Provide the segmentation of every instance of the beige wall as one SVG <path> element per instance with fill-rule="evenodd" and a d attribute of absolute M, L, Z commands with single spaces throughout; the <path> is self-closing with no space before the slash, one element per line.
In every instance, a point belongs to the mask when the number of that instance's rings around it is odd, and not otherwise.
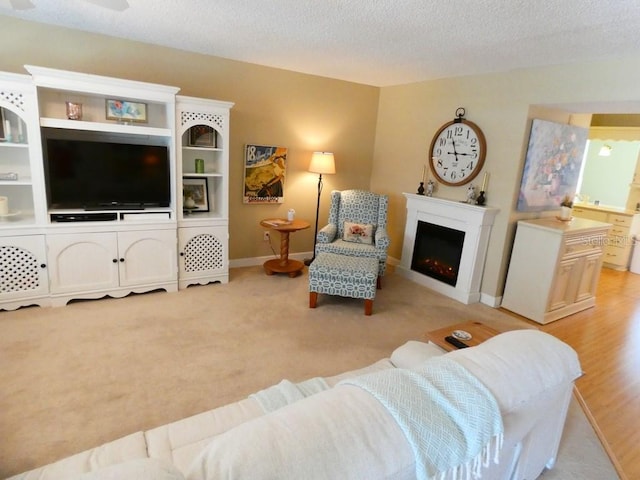
<path fill-rule="evenodd" d="M 327 218 L 330 189 L 368 188 L 371 173 L 379 88 L 296 73 L 213 57 L 28 22 L 0 16 L 0 70 L 27 74 L 22 65 L 28 64 L 170 85 L 182 88 L 179 94 L 236 102 L 231 114 L 230 185 L 230 258 L 237 259 L 273 255 L 262 239 L 262 228 L 258 226 L 259 219 L 271 216 L 285 216 L 288 208 L 295 208 L 298 218 L 308 219 L 312 224 L 310 229 L 291 236 L 291 252 L 308 252 L 312 251 L 318 176 L 306 171 L 313 150 L 334 151 L 336 161 L 337 175 L 325 175 L 319 226 Z M 285 203 L 281 205 L 243 205 L 242 198 L 243 153 L 247 143 L 285 146 L 289 148 L 288 167 L 285 191 Z M 276 252 L 280 248 L 274 240 Z"/>
<path fill-rule="evenodd" d="M 467 113 L 466 118 L 478 124 L 486 135 L 488 153 L 483 172 L 489 172 L 488 204 L 500 209 L 492 233 L 481 291 L 487 296 L 498 297 L 502 294 L 516 221 L 535 215 L 518 213 L 515 208 L 532 117 L 560 121 L 571 121 L 570 112 L 587 113 L 640 112 L 640 69 L 635 68 L 640 58 L 626 58 L 590 64 L 579 64 L 439 80 L 381 89 L 371 189 L 387 192 L 391 198 L 390 234 L 392 239 L 391 255 L 399 259 L 406 215 L 403 192 L 416 192 L 432 137 L 442 124 L 453 119 L 457 107 L 464 107 Z M 439 186 L 435 196 L 460 200 L 465 198 L 466 187 Z"/>
<path fill-rule="evenodd" d="M 529 216 L 514 211 L 528 137 L 531 118 L 570 119 L 569 113 L 640 113 L 640 71 L 637 57 L 614 60 L 439 80 L 392 87 L 378 88 L 295 73 L 186 52 L 0 17 L 0 70 L 22 72 L 24 63 L 179 86 L 182 94 L 236 102 L 231 114 L 230 255 L 233 260 L 272 254 L 261 240 L 260 218 L 284 214 L 288 208 L 295 208 L 299 216 L 314 221 L 317 177 L 305 171 L 312 151 L 319 149 L 335 152 L 338 174 L 326 177 L 320 217 L 321 226 L 327 214 L 330 189 L 367 188 L 390 194 L 391 256 L 400 259 L 405 217 L 404 192 L 416 192 L 432 136 L 442 124 L 454 118 L 456 107 L 465 107 L 468 119 L 477 123 L 485 133 L 488 152 L 484 170 L 490 173 L 487 203 L 500 209 L 491 239 L 481 292 L 490 297 L 499 297 L 502 293 L 516 220 Z M 243 147 L 247 143 L 277 144 L 289 147 L 289 166 L 285 203 L 281 206 L 244 206 L 241 199 Z M 292 252 L 309 252 L 313 243 L 312 229 L 292 235 Z M 440 187 L 435 195 L 462 201 L 466 187 Z"/>

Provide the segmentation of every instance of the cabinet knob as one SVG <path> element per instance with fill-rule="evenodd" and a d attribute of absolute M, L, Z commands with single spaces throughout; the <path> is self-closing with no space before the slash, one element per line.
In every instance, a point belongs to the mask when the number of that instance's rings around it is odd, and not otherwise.
<path fill-rule="evenodd" d="M 180 252 L 179 255 L 183 257 L 184 256 L 184 252 Z"/>
<path fill-rule="evenodd" d="M 43 269 L 44 269 L 48 266 L 47 265 L 43 263 L 39 266 Z"/>
<path fill-rule="evenodd" d="M 113 263 L 117 263 L 118 261 L 118 260 L 114 258 L 112 261 Z"/>
<path fill-rule="evenodd" d="M 124 258 L 120 258 L 119 260 L 120 262 L 124 262 L 126 260 Z"/>

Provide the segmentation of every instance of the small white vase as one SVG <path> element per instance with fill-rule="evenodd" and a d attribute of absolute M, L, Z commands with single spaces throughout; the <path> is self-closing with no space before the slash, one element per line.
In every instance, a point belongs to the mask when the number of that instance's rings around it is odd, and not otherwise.
<path fill-rule="evenodd" d="M 572 209 L 571 207 L 561 206 L 560 218 L 563 220 L 567 220 L 571 219 Z"/>

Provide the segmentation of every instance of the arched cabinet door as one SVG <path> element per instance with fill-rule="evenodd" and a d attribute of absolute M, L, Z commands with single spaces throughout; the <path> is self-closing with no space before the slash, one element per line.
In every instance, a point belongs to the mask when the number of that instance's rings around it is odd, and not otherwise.
<path fill-rule="evenodd" d="M 33 305 L 39 305 L 44 306 L 49 304 L 48 297 L 49 290 L 47 274 L 48 270 L 44 235 L 24 235 L 26 236 L 0 237 L 0 309 L 11 310 L 24 306 Z"/>
<path fill-rule="evenodd" d="M 179 287 L 184 288 L 193 284 L 204 284 L 212 282 L 228 283 L 228 236 L 227 227 L 213 226 L 211 227 L 188 227 L 179 229 L 179 255 L 178 259 L 179 269 Z"/>

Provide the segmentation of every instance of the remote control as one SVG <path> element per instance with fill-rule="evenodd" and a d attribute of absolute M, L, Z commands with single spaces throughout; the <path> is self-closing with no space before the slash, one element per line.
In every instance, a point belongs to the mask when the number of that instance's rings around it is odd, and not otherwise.
<path fill-rule="evenodd" d="M 444 340 L 458 348 L 466 348 L 470 346 L 468 345 L 463 342 L 452 336 L 446 336 Z"/>

